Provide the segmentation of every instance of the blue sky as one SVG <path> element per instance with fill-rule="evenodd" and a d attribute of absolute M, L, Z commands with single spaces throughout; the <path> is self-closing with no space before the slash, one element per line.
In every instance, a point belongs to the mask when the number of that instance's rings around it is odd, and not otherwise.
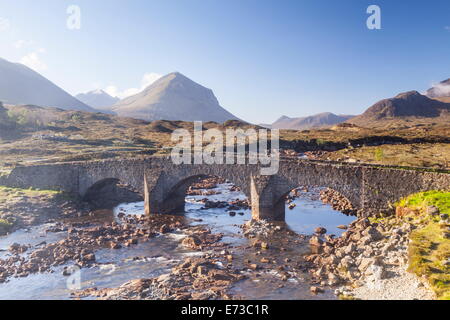
<path fill-rule="evenodd" d="M 377 101 L 410 90 L 425 91 L 432 83 L 450 78 L 450 2 L 446 0 L 415 1 L 409 0 L 368 1 L 362 0 L 238 0 L 132 0 L 128 1 L 110 0 L 95 1 L 89 0 L 20 0 L 14 1 L 0 0 L 0 57 L 16 62 L 25 62 L 70 93 L 74 94 L 98 88 L 114 89 L 120 93 L 132 88 L 141 89 L 144 75 L 151 80 L 155 75 L 178 71 L 214 91 L 222 106 L 243 119 L 254 122 L 272 122 L 282 115 L 303 116 L 328 111 L 340 114 L 358 114 Z M 366 8 L 373 3 L 381 7 L 382 30 L 368 30 Z M 67 7 L 74 4 L 81 8 L 81 30 L 66 29 Z"/>

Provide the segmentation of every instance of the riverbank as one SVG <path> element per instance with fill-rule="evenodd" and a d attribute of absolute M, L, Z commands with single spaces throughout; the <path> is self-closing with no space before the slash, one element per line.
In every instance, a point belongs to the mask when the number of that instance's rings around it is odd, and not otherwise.
<path fill-rule="evenodd" d="M 17 230 L 45 223 L 53 219 L 61 219 L 80 216 L 87 215 L 89 211 L 88 205 L 75 198 L 57 191 L 49 190 L 23 189 L 0 186 L 0 199 L 3 199 L 0 203 L 0 236 L 13 232 Z"/>
<path fill-rule="evenodd" d="M 325 236 L 323 240 L 318 236 L 312 238 L 311 243 L 317 253 L 307 257 L 315 266 L 311 271 L 316 280 L 322 287 L 327 285 L 336 286 L 336 294 L 345 299 L 382 300 L 414 300 L 448 299 L 450 274 L 449 264 L 450 244 L 448 237 L 449 224 L 448 213 L 450 194 L 445 192 L 431 192 L 411 196 L 400 202 L 395 216 L 366 219 L 360 219 L 349 225 L 348 230 L 338 239 Z M 322 290 L 319 286 L 316 290 Z"/>

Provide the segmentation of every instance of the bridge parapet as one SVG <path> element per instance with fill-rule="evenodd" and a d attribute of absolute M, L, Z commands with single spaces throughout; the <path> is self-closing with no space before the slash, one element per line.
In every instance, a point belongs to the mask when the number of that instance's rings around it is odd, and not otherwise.
<path fill-rule="evenodd" d="M 22 188 L 55 189 L 78 194 L 83 197 L 95 184 L 107 179 L 116 179 L 133 187 L 145 196 L 147 213 L 168 213 L 183 210 L 186 189 L 198 177 L 216 176 L 225 178 L 239 187 L 251 199 L 253 219 L 284 220 L 284 197 L 292 190 L 298 187 L 329 187 L 341 193 L 365 216 L 385 210 L 389 210 L 396 201 L 412 193 L 431 190 L 450 190 L 450 174 L 446 172 L 434 172 L 418 168 L 402 168 L 292 159 L 281 159 L 279 172 L 272 176 L 260 176 L 260 165 L 241 164 L 237 165 L 205 165 L 176 165 L 167 157 L 149 157 L 140 159 L 107 160 L 40 165 L 14 168 L 9 175 L 0 177 L 0 184 Z"/>

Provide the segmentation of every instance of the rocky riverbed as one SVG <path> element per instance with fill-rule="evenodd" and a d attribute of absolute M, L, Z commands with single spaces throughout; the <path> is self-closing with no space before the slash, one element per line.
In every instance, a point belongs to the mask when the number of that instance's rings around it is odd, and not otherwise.
<path fill-rule="evenodd" d="M 30 236 L 20 230 L 4 239 L 0 238 L 0 296 L 8 295 L 7 288 L 19 287 L 27 281 L 34 296 L 39 296 L 39 285 L 32 280 L 44 276 L 49 283 L 72 276 L 72 266 L 79 267 L 84 278 L 80 290 L 58 290 L 62 293 L 47 293 L 52 297 L 80 299 L 331 299 L 350 297 L 357 299 L 432 299 L 433 295 L 424 282 L 406 272 L 408 234 L 414 226 L 407 224 L 394 227 L 361 219 L 357 220 L 330 209 L 329 205 L 350 215 L 353 211 L 346 199 L 331 190 L 309 190 L 301 187 L 286 198 L 287 224 L 273 224 L 262 221 L 251 221 L 250 205 L 237 187 L 218 179 L 210 179 L 195 183 L 189 190 L 186 201 L 186 216 L 160 216 L 144 217 L 141 204 L 119 206 L 113 215 L 110 210 L 89 210 L 86 206 L 79 210 L 79 202 L 52 202 L 62 213 L 56 221 L 53 214 L 43 221 L 51 223 L 29 230 Z M 14 238 L 17 242 L 7 242 Z"/>

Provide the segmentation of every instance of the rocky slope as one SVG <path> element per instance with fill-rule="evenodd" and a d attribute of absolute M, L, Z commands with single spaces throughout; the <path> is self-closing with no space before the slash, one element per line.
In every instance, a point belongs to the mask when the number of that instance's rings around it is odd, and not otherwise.
<path fill-rule="evenodd" d="M 448 214 L 450 196 L 448 192 L 431 191 L 410 196 L 397 204 L 395 215 L 382 215 L 378 217 L 361 218 L 350 224 L 340 238 L 325 234 L 326 230 L 316 230 L 317 234 L 309 240 L 314 253 L 305 258 L 315 266 L 310 271 L 318 286 L 314 290 L 322 290 L 324 286 L 339 286 L 335 292 L 343 298 L 378 300 L 449 299 L 449 284 L 448 286 L 450 260 L 449 256 L 450 222 Z"/>
<path fill-rule="evenodd" d="M 204 121 L 214 121 L 220 123 L 230 120 L 238 120 L 235 116 L 224 109 L 220 105 L 212 90 L 205 88 L 179 73 L 171 73 L 161 78 L 145 89 L 143 92 L 120 101 L 111 108 L 115 112 L 120 116 L 130 117 L 149 121 L 160 120 Z"/>
<path fill-rule="evenodd" d="M 29 68 L 24 65 L 17 63 L 12 63 L 6 60 L 0 58 L 0 101 L 6 104 L 18 105 L 23 104 L 29 104 L 42 106 L 55 107 L 67 110 L 73 110 L 95 112 L 95 110 L 72 96 L 38 73 Z"/>
<path fill-rule="evenodd" d="M 89 106 L 95 108 L 99 110 L 108 110 L 116 103 L 121 100 L 119 98 L 113 97 L 104 91 L 102 90 L 96 90 L 85 93 L 81 93 L 75 96 L 77 99 Z"/>
<path fill-rule="evenodd" d="M 273 123 L 271 127 L 274 129 L 283 129 L 304 130 L 314 128 L 325 127 L 335 125 L 346 121 L 352 118 L 354 116 L 344 115 L 336 115 L 332 113 L 321 113 L 313 116 L 297 118 L 290 118 L 286 116 L 281 117 L 280 119 Z"/>

